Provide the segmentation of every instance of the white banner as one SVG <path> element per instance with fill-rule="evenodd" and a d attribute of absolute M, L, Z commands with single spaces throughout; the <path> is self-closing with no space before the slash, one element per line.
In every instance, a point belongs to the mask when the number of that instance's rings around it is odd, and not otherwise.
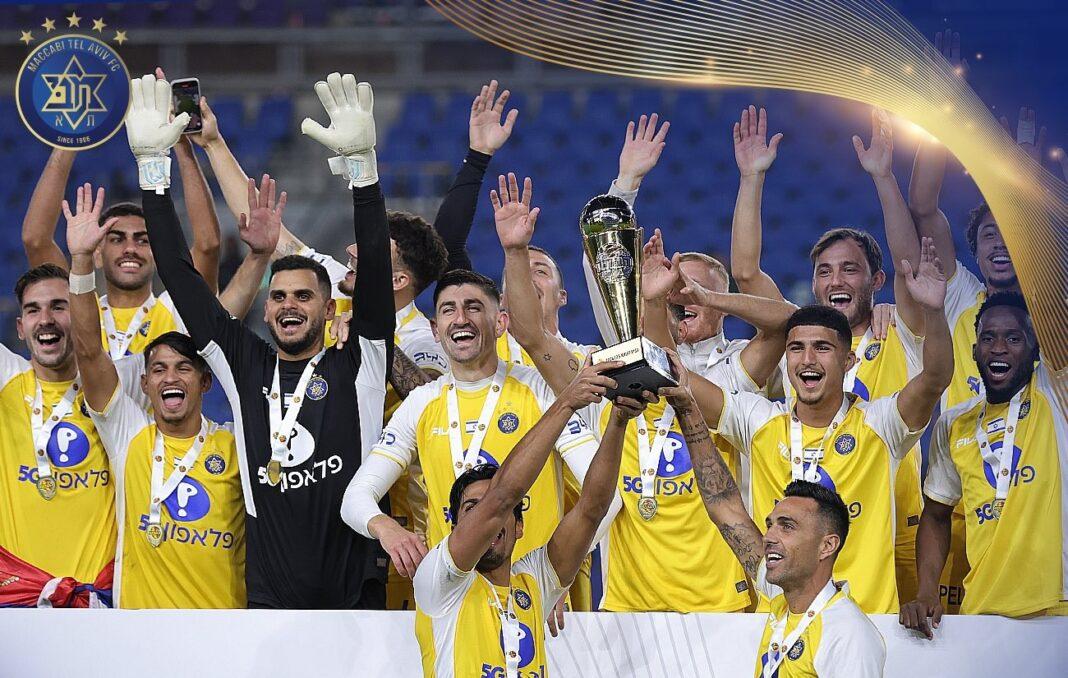
<path fill-rule="evenodd" d="M 421 676 L 419 653 L 413 632 L 414 614 L 401 612 L 279 611 L 218 611 L 10 610 L 0 611 L 0 676 L 104 678 L 191 676 L 198 678 L 228 677 L 405 678 Z M 756 650 L 765 615 L 576 613 L 568 615 L 562 636 L 549 641 L 549 665 L 553 678 L 659 678 L 664 677 L 743 678 L 754 675 Z M 1068 617 L 1017 621 L 994 617 L 946 617 L 933 642 L 901 630 L 894 615 L 872 617 L 887 642 L 886 678 L 920 678 L 1047 677 L 1068 675 Z"/>

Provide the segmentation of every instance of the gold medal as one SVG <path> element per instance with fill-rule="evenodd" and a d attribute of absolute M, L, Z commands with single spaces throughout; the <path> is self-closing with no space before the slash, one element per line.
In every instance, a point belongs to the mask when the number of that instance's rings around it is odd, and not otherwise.
<path fill-rule="evenodd" d="M 1005 499 L 995 499 L 992 503 L 991 508 L 991 512 L 995 519 L 1000 519 L 1002 514 L 1005 503 Z"/>
<path fill-rule="evenodd" d="M 57 487 L 54 477 L 50 476 L 39 476 L 36 482 L 36 488 L 44 500 L 51 500 L 56 494 Z"/>
<path fill-rule="evenodd" d="M 275 486 L 279 484 L 280 480 L 282 467 L 279 461 L 271 460 L 267 466 L 267 476 L 268 484 Z"/>
<path fill-rule="evenodd" d="M 155 548 L 161 545 L 163 538 L 163 527 L 158 523 L 149 523 L 146 529 L 146 537 L 150 545 Z"/>
<path fill-rule="evenodd" d="M 638 511 L 643 520 L 649 521 L 656 515 L 658 508 L 658 503 L 655 497 L 642 497 L 638 503 Z"/>

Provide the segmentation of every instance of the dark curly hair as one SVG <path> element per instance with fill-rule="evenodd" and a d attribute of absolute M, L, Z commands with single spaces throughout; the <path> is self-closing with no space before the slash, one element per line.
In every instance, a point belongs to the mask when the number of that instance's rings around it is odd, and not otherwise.
<path fill-rule="evenodd" d="M 416 294 L 420 293 L 444 274 L 448 259 L 448 252 L 440 235 L 422 217 L 408 212 L 391 210 L 386 213 L 391 238 L 395 243 L 400 260 L 412 275 Z"/>
<path fill-rule="evenodd" d="M 991 210 L 988 204 L 984 201 L 970 211 L 966 233 L 966 238 L 969 249 L 973 256 L 977 253 L 977 240 L 979 227 L 986 215 L 992 214 Z"/>

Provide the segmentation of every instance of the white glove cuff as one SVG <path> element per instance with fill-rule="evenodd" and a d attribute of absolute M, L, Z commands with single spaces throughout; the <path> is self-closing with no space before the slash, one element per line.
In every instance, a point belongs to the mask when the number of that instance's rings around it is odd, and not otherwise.
<path fill-rule="evenodd" d="M 84 274 L 77 274 L 73 273 L 69 274 L 69 288 L 70 294 L 76 295 L 85 294 L 95 291 L 96 287 L 96 277 L 95 272 Z"/>
<path fill-rule="evenodd" d="M 163 194 L 164 190 L 170 187 L 171 159 L 168 152 L 155 155 L 137 157 L 139 182 L 141 190 L 153 190 L 158 194 Z"/>
<path fill-rule="evenodd" d="M 372 149 L 366 152 L 352 155 L 334 157 L 329 159 L 329 166 L 333 174 L 342 176 L 349 181 L 349 188 L 370 186 L 379 181 L 375 151 Z"/>

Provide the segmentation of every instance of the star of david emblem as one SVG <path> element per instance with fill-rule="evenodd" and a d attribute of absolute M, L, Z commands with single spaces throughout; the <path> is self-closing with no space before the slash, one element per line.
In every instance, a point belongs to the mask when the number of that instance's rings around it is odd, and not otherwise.
<path fill-rule="evenodd" d="M 50 91 L 48 99 L 42 107 L 41 112 L 62 114 L 70 126 L 72 131 L 78 129 L 89 113 L 107 113 L 107 109 L 97 93 L 107 76 L 103 74 L 88 74 L 81 65 L 77 57 L 73 55 L 62 73 L 41 75 Z"/>

